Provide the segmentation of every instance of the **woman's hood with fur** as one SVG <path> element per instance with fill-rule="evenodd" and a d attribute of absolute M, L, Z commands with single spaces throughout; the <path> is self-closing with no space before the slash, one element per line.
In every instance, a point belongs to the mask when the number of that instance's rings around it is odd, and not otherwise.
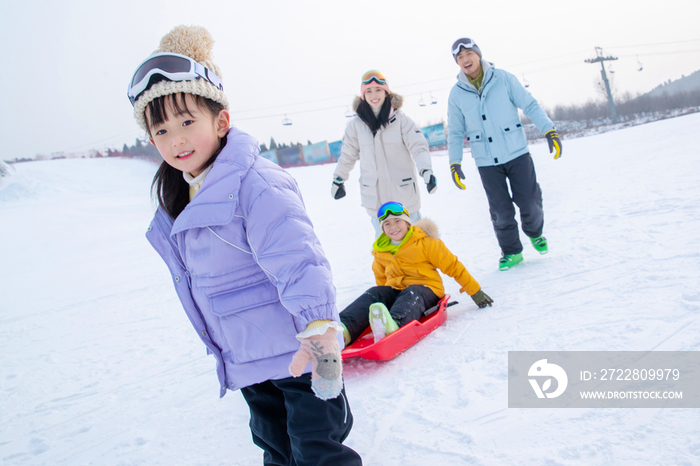
<path fill-rule="evenodd" d="M 425 232 L 427 236 L 435 239 L 439 239 L 439 234 L 437 225 L 431 220 L 426 218 L 422 218 L 413 224 L 413 225 L 418 227 Z"/>
<path fill-rule="evenodd" d="M 394 110 L 398 110 L 402 107 L 403 103 L 403 97 L 397 94 L 390 93 L 389 97 L 391 100 L 391 105 Z M 353 103 L 353 111 L 357 111 L 358 106 L 363 99 L 359 96 L 355 96 Z"/>

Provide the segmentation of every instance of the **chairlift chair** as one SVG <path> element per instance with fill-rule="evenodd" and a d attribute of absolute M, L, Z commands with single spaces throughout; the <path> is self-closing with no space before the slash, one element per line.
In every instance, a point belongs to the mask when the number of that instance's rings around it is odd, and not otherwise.
<path fill-rule="evenodd" d="M 522 75 L 523 77 L 523 84 L 525 88 L 529 88 L 530 85 L 527 79 L 526 79 L 524 74 Z"/>
<path fill-rule="evenodd" d="M 283 120 L 282 119 L 282 123 L 285 127 L 286 126 L 292 125 L 292 120 L 288 118 L 287 119 L 286 113 Z"/>
<path fill-rule="evenodd" d="M 430 104 L 433 105 L 438 103 L 438 100 L 432 95 L 432 91 L 430 94 L 431 100 Z"/>
<path fill-rule="evenodd" d="M 423 107 L 427 106 L 427 105 L 424 100 L 422 96 L 422 93 L 419 101 L 419 103 L 418 101 L 419 106 Z"/>
<path fill-rule="evenodd" d="M 353 112 L 348 107 L 346 112 L 345 113 L 345 117 L 348 118 L 352 118 L 357 114 Z"/>

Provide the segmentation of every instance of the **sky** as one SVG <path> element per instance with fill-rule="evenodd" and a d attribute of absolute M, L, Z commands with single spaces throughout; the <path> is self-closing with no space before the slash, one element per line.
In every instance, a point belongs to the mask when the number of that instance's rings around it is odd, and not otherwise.
<path fill-rule="evenodd" d="M 375 68 L 386 74 L 391 90 L 405 97 L 404 111 L 422 127 L 445 120 L 447 96 L 458 71 L 449 46 L 459 37 L 473 37 L 488 61 L 515 74 L 547 109 L 601 98 L 594 83 L 600 78 L 600 64 L 585 63 L 601 46 L 604 54 L 618 57 L 612 64 L 614 88 L 619 92 L 643 93 L 668 80 L 675 80 L 700 69 L 700 34 L 697 30 L 700 3 L 695 0 L 639 1 L 633 4 L 595 0 L 585 2 L 533 1 L 466 2 L 453 0 L 413 1 L 239 1 L 125 0 L 117 2 L 27 0 L 23 2 L 5 2 L 0 20 L 0 38 L 5 46 L 3 55 L 12 70 L 1 74 L 0 82 L 5 90 L 2 100 L 2 160 L 121 147 L 146 136 L 135 123 L 125 90 L 136 66 L 156 49 L 162 36 L 178 24 L 193 24 L 206 27 L 215 38 L 214 59 L 221 70 L 234 124 L 267 144 L 273 136 L 278 143 L 332 141 L 341 140 L 354 95 L 358 95 L 362 73 Z M 293 125 L 281 125 L 286 117 Z"/>

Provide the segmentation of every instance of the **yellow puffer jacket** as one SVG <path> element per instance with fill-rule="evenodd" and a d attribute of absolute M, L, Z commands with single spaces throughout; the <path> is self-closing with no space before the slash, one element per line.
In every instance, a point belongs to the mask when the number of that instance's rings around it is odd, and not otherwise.
<path fill-rule="evenodd" d="M 425 219 L 421 219 L 413 225 L 413 234 L 399 249 L 394 256 L 391 252 L 377 250 L 377 243 L 386 235 L 382 234 L 375 244 L 373 251 L 374 258 L 373 269 L 378 286 L 388 286 L 401 290 L 415 284 L 425 285 L 432 289 L 438 297 L 442 298 L 445 294 L 442 280 L 437 268 L 445 274 L 454 278 L 461 286 L 460 292 L 467 292 L 470 296 L 474 294 L 480 289 L 480 285 L 470 274 L 462 263 L 448 249 L 438 237 L 436 225 L 432 221 Z"/>

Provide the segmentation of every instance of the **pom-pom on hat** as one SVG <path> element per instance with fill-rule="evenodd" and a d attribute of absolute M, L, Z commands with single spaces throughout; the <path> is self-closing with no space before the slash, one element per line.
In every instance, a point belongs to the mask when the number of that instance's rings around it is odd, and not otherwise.
<path fill-rule="evenodd" d="M 370 87 L 379 87 L 385 90 L 389 94 L 391 93 L 386 79 L 384 75 L 380 72 L 376 70 L 370 70 L 363 75 L 362 78 L 361 91 L 360 96 L 362 100 L 365 100 L 365 91 Z"/>
<path fill-rule="evenodd" d="M 212 52 L 214 40 L 208 30 L 199 26 L 189 26 L 181 25 L 174 28 L 161 39 L 159 47 L 154 53 L 176 53 L 188 56 L 214 73 L 221 79 L 221 72 L 212 59 Z M 187 93 L 201 96 L 221 104 L 226 110 L 230 106 L 224 92 L 205 79 L 198 79 L 186 81 L 170 81 L 166 79 L 157 82 L 140 95 L 134 103 L 134 117 L 141 128 L 148 132 L 148 128 L 145 116 L 145 110 L 150 102 L 162 96 L 179 93 Z"/>

